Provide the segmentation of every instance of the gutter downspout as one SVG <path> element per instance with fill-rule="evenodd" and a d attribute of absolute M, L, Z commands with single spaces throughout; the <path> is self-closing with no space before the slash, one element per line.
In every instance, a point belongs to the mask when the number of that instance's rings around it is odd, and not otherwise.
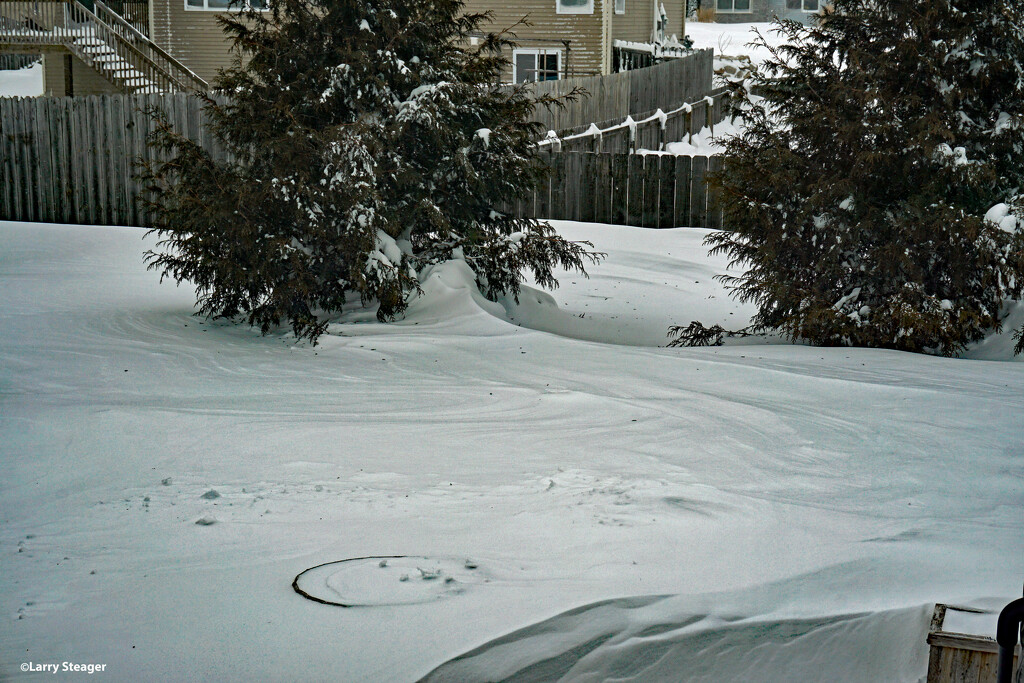
<path fill-rule="evenodd" d="M 614 16 L 614 6 L 615 0 L 602 0 L 601 31 L 601 75 L 609 75 L 612 71 L 612 24 Z"/>
<path fill-rule="evenodd" d="M 653 0 L 652 13 L 652 22 L 651 43 L 653 44 L 658 41 L 658 24 L 660 12 L 659 9 L 659 4 L 660 0 Z"/>

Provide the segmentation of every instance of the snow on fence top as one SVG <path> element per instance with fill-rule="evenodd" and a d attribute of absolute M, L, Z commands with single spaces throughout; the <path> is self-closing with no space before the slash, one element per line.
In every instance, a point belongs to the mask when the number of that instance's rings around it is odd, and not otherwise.
<path fill-rule="evenodd" d="M 688 102 L 666 112 L 660 108 L 634 118 L 630 114 L 619 120 L 591 124 L 584 129 L 581 125 L 575 132 L 560 136 L 552 129 L 537 145 L 542 151 L 611 151 L 664 150 L 666 144 L 680 141 L 685 137 L 690 138 L 704 127 L 714 128 L 726 116 L 725 100 L 729 93 L 724 89 L 720 89 L 695 102 Z"/>

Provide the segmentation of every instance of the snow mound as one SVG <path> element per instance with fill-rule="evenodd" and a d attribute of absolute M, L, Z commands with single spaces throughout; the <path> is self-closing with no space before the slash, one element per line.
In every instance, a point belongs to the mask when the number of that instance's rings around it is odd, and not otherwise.
<path fill-rule="evenodd" d="M 561 286 L 550 294 L 524 286 L 517 302 L 511 297 L 501 298 L 505 316 L 515 324 L 569 338 L 631 346 L 659 347 L 668 344 L 667 329 L 673 325 L 699 319 L 706 325 L 720 324 L 727 329 L 736 330 L 748 325 L 756 308 L 732 299 L 714 276 L 725 273 L 737 274 L 722 256 L 709 256 L 704 240 L 711 231 L 695 228 L 649 230 L 607 225 L 550 221 L 557 231 L 569 240 L 588 240 L 608 256 L 599 264 L 588 268 L 589 278 L 560 270 L 555 273 Z M 765 343 L 761 338 L 747 343 Z"/>
<path fill-rule="evenodd" d="M 1005 305 L 1005 314 L 1000 332 L 993 332 L 979 342 L 969 346 L 963 357 L 976 360 L 1009 361 L 1024 362 L 1024 355 L 1014 355 L 1014 348 L 1016 344 L 1014 337 L 1015 332 L 1024 326 L 1024 302 L 1007 301 Z"/>
<path fill-rule="evenodd" d="M 474 272 L 464 260 L 453 259 L 424 269 L 419 273 L 420 291 L 411 294 L 406 311 L 399 320 L 385 325 L 377 322 L 376 311 L 363 308 L 356 300 L 346 310 L 327 330 L 329 336 L 350 336 L 358 332 L 354 323 L 359 323 L 363 334 L 388 330 L 393 334 L 400 334 L 413 326 L 449 333 L 467 334 L 472 336 L 506 334 L 511 331 L 502 306 L 485 298 L 476 285 Z M 331 344 L 326 336 L 319 341 Z"/>
<path fill-rule="evenodd" d="M 876 681 L 918 681 L 925 654 L 922 635 L 928 623 L 930 606 L 826 616 L 800 616 L 767 620 L 761 617 L 745 618 L 733 615 L 686 614 L 670 609 L 673 600 L 662 596 L 643 596 L 604 601 L 574 609 L 492 641 L 442 665 L 421 679 L 421 683 L 469 683 L 487 681 L 641 681 L 648 683 L 680 681 L 682 671 L 687 681 L 802 681 L 829 680 L 872 683 Z"/>
<path fill-rule="evenodd" d="M 475 274 L 466 262 L 461 260 L 451 260 L 440 264 L 426 268 L 420 276 L 422 291 L 410 301 L 405 320 L 416 320 L 457 317 L 467 315 L 475 315 L 483 311 L 503 318 L 503 312 L 500 306 L 486 299 L 480 292 L 476 284 Z"/>

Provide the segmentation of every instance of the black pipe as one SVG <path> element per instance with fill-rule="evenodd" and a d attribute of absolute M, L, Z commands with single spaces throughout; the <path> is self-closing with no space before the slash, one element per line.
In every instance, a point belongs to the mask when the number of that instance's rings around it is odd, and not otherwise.
<path fill-rule="evenodd" d="M 1021 624 L 1024 619 L 1024 597 L 1009 603 L 1001 612 L 998 619 L 996 639 L 999 646 L 997 676 L 997 683 L 1011 683 L 1014 652 L 1020 636 L 1020 630 Z"/>

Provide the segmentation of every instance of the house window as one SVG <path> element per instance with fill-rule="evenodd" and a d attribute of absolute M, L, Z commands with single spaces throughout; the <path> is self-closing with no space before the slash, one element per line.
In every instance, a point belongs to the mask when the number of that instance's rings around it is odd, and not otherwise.
<path fill-rule="evenodd" d="M 556 0 L 556 10 L 558 14 L 592 14 L 594 9 L 594 0 Z"/>
<path fill-rule="evenodd" d="M 561 50 L 530 49 L 514 50 L 513 56 L 514 72 L 514 82 L 519 83 L 552 80 L 558 80 L 561 76 Z"/>
<path fill-rule="evenodd" d="M 718 12 L 727 13 L 750 13 L 750 0 L 717 0 L 716 9 Z M 788 2 L 792 0 L 787 0 Z"/>
<path fill-rule="evenodd" d="M 815 12 L 819 11 L 819 0 L 787 0 L 787 9 L 792 10 L 801 10 L 807 12 Z"/>
<path fill-rule="evenodd" d="M 267 0 L 243 0 L 240 2 L 236 0 L 232 6 L 232 0 L 186 0 L 186 10 L 195 10 L 226 11 L 230 9 L 234 9 L 251 8 L 263 11 L 267 11 Z"/>
<path fill-rule="evenodd" d="M 624 14 L 626 10 L 626 0 L 615 0 L 615 6 L 614 10 L 616 14 Z"/>

